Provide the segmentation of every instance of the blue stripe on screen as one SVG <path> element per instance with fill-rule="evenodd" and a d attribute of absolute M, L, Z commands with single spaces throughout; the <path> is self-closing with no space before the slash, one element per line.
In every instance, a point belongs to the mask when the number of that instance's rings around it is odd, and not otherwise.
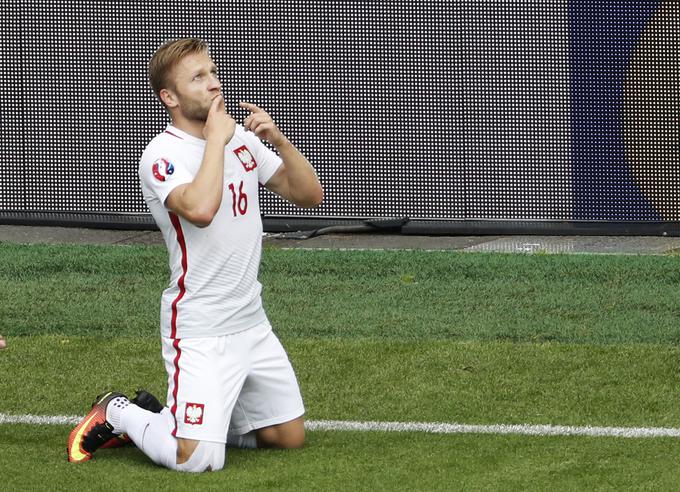
<path fill-rule="evenodd" d="M 572 141 L 573 218 L 577 220 L 658 220 L 662 218 L 636 184 L 625 158 L 623 127 L 623 84 L 632 54 L 644 28 L 659 5 L 658 1 L 604 0 L 571 0 L 569 4 L 571 115 Z"/>

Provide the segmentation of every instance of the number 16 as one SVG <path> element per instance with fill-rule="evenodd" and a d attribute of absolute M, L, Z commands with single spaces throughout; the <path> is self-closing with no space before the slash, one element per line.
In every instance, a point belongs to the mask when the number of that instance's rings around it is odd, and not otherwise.
<path fill-rule="evenodd" d="M 248 200 L 247 195 L 243 191 L 244 182 L 242 180 L 239 185 L 238 194 L 238 198 L 236 193 L 234 184 L 230 183 L 228 186 L 232 194 L 232 206 L 233 216 L 235 217 L 240 214 L 241 215 L 245 215 L 247 211 L 248 204 Z"/>

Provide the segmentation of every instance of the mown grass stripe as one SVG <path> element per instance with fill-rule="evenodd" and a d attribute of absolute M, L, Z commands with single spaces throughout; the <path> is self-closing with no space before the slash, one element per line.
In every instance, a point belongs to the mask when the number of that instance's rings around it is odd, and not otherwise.
<path fill-rule="evenodd" d="M 677 298 L 680 273 L 675 256 L 591 256 L 399 251 L 319 251 L 265 249 L 261 271 L 264 304 L 274 327 L 281 338 L 349 339 L 368 338 L 407 340 L 507 341 L 532 343 L 553 342 L 604 345 L 639 343 L 680 345 L 680 328 Z M 134 336 L 158 337 L 159 295 L 167 285 L 167 253 L 163 247 L 25 246 L 0 243 L 0 279 L 5 287 L 0 308 L 3 334 L 12 346 L 12 338 L 45 334 L 69 336 L 81 335 L 97 337 Z"/>
<path fill-rule="evenodd" d="M 306 429 L 310 431 L 347 431 L 370 432 L 412 432 L 442 434 L 490 434 L 505 435 L 509 434 L 535 436 L 579 436 L 602 437 L 641 438 L 680 437 L 680 428 L 610 427 L 545 425 L 513 424 L 480 425 L 468 424 L 444 423 L 396 422 L 317 420 L 311 420 L 306 422 Z M 78 416 L 22 415 L 12 415 L 0 413 L 0 424 L 61 425 L 75 425 L 83 418 Z"/>

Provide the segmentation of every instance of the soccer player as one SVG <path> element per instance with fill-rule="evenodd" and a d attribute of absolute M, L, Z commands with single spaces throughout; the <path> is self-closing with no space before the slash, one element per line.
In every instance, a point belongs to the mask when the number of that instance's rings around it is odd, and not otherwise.
<path fill-rule="evenodd" d="M 167 406 L 158 413 L 145 410 L 117 392 L 101 395 L 89 414 L 73 430 L 69 439 L 69 461 L 88 461 L 94 451 L 115 436 L 124 433 L 155 463 L 177 471 L 198 472 L 222 469 L 225 461 L 225 445 L 248 447 L 298 448 L 304 444 L 304 407 L 294 371 L 263 310 L 258 272 L 261 253 L 262 228 L 257 188 L 262 185 L 300 207 L 314 207 L 321 203 L 323 191 L 313 167 L 276 126 L 267 112 L 251 103 L 240 103 L 249 113 L 241 127 L 225 110 L 217 69 L 205 42 L 194 38 L 169 41 L 156 50 L 149 64 L 150 85 L 170 115 L 171 124 L 150 142 L 140 160 L 139 171 L 143 196 L 166 242 L 172 279 L 161 300 L 161 326 L 162 352 L 168 376 Z M 278 152 L 271 151 L 260 139 L 268 141 Z"/>

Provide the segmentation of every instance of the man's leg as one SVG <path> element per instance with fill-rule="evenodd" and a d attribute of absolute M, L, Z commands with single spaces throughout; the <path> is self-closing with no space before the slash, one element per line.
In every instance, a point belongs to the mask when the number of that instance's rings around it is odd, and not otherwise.
<path fill-rule="evenodd" d="M 155 463 L 173 470 L 192 472 L 216 471 L 224 467 L 225 455 L 225 444 L 221 443 L 176 439 L 172 434 L 175 420 L 167 407 L 159 413 L 151 412 L 131 403 L 124 395 L 110 392 L 104 395 L 96 402 L 91 411 L 72 432 L 69 438 L 68 455 L 69 461 L 76 462 L 88 461 L 96 450 L 111 439 L 112 434 L 126 433 L 135 444 Z"/>
<path fill-rule="evenodd" d="M 305 438 L 304 421 L 304 417 L 300 417 L 290 421 L 280 424 L 262 428 L 256 430 L 257 443 L 259 448 L 293 449 L 300 448 L 304 445 Z"/>
<path fill-rule="evenodd" d="M 204 441 L 200 441 L 178 438 L 177 443 L 176 468 L 179 471 L 192 472 L 217 471 L 223 468 L 225 460 L 226 448 L 224 443 Z"/>
<path fill-rule="evenodd" d="M 230 447 L 251 449 L 260 448 L 283 449 L 294 449 L 303 447 L 305 438 L 304 423 L 304 417 L 300 417 L 291 421 L 254 430 L 243 434 L 229 433 L 227 439 L 227 446 Z"/>
<path fill-rule="evenodd" d="M 168 407 L 157 414 L 140 408 L 130 403 L 127 398 L 119 394 L 109 394 L 98 402 L 90 413 L 72 432 L 69 441 L 69 460 L 76 462 L 87 461 L 92 457 L 92 453 L 114 434 L 126 433 L 137 446 L 156 463 L 174 470 L 189 471 L 218 470 L 224 466 L 226 436 L 229 425 L 229 419 L 245 376 L 237 357 L 224 355 L 233 342 L 226 337 L 174 340 L 162 338 L 163 357 L 168 375 Z M 178 442 L 178 436 L 196 443 Z M 232 353 L 239 354 L 246 352 L 238 347 Z"/>
<path fill-rule="evenodd" d="M 67 452 L 69 461 L 79 463 L 90 460 L 95 451 L 111 442 L 112 438 L 123 433 L 128 433 L 129 437 L 157 463 L 169 466 L 176 451 L 176 444 L 174 439 L 171 435 L 167 419 L 167 412 L 155 413 L 141 408 L 133 404 L 123 394 L 110 392 L 98 397 L 91 410 L 72 431 L 69 437 Z M 160 441 L 159 449 L 149 449 L 151 439 L 144 439 L 152 435 L 158 436 L 152 441 Z"/>
<path fill-rule="evenodd" d="M 178 344 L 163 338 L 163 354 L 168 374 L 168 406 L 172 408 L 172 435 L 177 436 L 176 459 L 178 470 L 187 471 L 216 470 L 224 466 L 227 434 L 231 415 L 247 373 L 248 338 L 238 334 L 208 338 L 184 339 Z"/>
<path fill-rule="evenodd" d="M 247 448 L 268 448 L 289 449 L 303 447 L 305 438 L 304 423 L 304 406 L 295 374 L 285 351 L 269 325 L 266 323 L 251 330 L 253 346 L 250 355 L 250 370 L 234 408 L 231 425 L 227 440 L 228 446 Z"/>
<path fill-rule="evenodd" d="M 130 405 L 106 415 L 111 419 L 116 431 L 125 432 L 141 451 L 145 453 L 154 463 L 170 469 L 175 469 L 177 464 L 177 439 L 171 435 L 174 427 L 174 420 L 168 408 L 164 408 L 160 413 L 156 414 L 136 408 Z"/>
<path fill-rule="evenodd" d="M 192 441 L 173 437 L 172 432 L 176 421 L 168 408 L 164 408 L 158 415 L 132 405 L 126 405 L 124 400 L 118 406 L 113 406 L 110 412 L 107 412 L 107 418 L 112 424 L 116 432 L 126 432 L 137 446 L 155 463 L 170 469 L 189 472 L 217 471 L 223 468 L 225 459 L 225 447 L 223 443 L 216 443 L 200 441 Z"/>

